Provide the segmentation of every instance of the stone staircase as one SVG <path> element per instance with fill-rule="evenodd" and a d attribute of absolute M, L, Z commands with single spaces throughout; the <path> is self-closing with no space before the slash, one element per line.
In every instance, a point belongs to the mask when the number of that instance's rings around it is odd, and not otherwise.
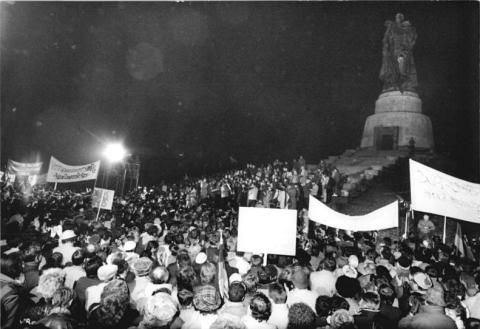
<path fill-rule="evenodd" d="M 341 194 L 342 197 L 354 197 L 365 191 L 368 187 L 372 180 L 381 175 L 390 168 L 398 164 L 399 160 L 408 157 L 408 150 L 395 150 L 381 151 L 370 149 L 360 149 L 356 150 L 350 149 L 338 156 L 330 156 L 324 161 L 338 169 L 342 175 L 346 176 L 348 180 L 342 185 Z"/>

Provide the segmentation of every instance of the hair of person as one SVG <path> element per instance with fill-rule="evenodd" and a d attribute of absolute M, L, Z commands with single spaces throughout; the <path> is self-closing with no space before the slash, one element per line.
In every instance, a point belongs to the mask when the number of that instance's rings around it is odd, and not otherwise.
<path fill-rule="evenodd" d="M 0 271 L 3 275 L 4 274 L 13 279 L 15 279 L 19 277 L 23 270 L 22 266 L 22 262 L 21 258 L 19 254 L 13 253 L 14 254 L 6 255 L 2 254 L 1 256 L 0 267 Z"/>
<path fill-rule="evenodd" d="M 312 329 L 316 328 L 316 315 L 314 311 L 307 304 L 303 303 L 295 303 L 289 308 L 288 315 L 288 322 L 287 329 Z"/>
<path fill-rule="evenodd" d="M 150 235 L 156 235 L 154 234 L 158 233 L 158 227 L 155 225 L 150 225 L 147 230 L 147 233 Z"/>
<path fill-rule="evenodd" d="M 380 305 L 380 296 L 375 292 L 374 292 L 369 291 L 362 294 L 360 304 L 362 308 L 362 306 L 365 308 L 371 309 L 378 310 L 378 309 Z"/>
<path fill-rule="evenodd" d="M 357 296 L 361 291 L 361 287 L 359 281 L 355 279 L 343 275 L 338 278 L 336 282 L 335 287 L 340 296 L 344 297 L 345 298 L 351 298 Z"/>
<path fill-rule="evenodd" d="M 322 295 L 317 297 L 315 305 L 315 309 L 318 316 L 323 316 L 325 317 L 329 315 L 332 308 L 332 298 L 328 296 L 327 296 Z"/>
<path fill-rule="evenodd" d="M 23 252 L 23 261 L 26 262 L 31 262 L 36 260 L 38 255 L 40 255 L 41 248 L 38 244 L 32 243 L 28 245 Z"/>
<path fill-rule="evenodd" d="M 195 271 L 192 266 L 187 266 L 180 268 L 180 269 L 177 275 L 177 285 L 178 289 L 186 288 L 192 291 L 194 287 L 198 284 L 199 279 L 198 281 L 197 275 Z"/>
<path fill-rule="evenodd" d="M 121 258 L 116 258 L 112 260 L 112 264 L 117 266 L 117 275 L 120 275 L 126 273 L 129 269 L 129 265 L 127 261 L 125 259 Z"/>
<path fill-rule="evenodd" d="M 80 248 L 79 250 L 77 250 L 73 253 L 71 259 L 72 257 L 72 264 L 78 266 L 83 264 L 85 258 L 84 253 Z"/>
<path fill-rule="evenodd" d="M 194 295 L 192 290 L 187 289 L 183 288 L 183 289 L 178 290 L 177 294 L 177 298 L 181 306 L 187 306 L 192 305 Z"/>
<path fill-rule="evenodd" d="M 86 275 L 87 277 L 92 278 L 97 276 L 97 272 L 99 268 L 103 265 L 103 262 L 101 258 L 97 256 L 91 257 L 93 258 L 88 259 L 85 265 L 85 269 Z"/>
<path fill-rule="evenodd" d="M 65 273 L 62 269 L 58 268 L 51 268 L 46 270 L 41 274 L 39 278 L 39 282 L 37 288 L 37 292 L 44 297 L 46 300 L 50 300 L 53 296 L 56 290 L 63 286 L 65 279 Z"/>
<path fill-rule="evenodd" d="M 256 293 L 252 298 L 250 302 L 250 306 L 251 314 L 253 318 L 259 321 L 266 321 L 270 318 L 271 312 L 271 303 L 267 296 L 266 296 L 262 293 Z"/>
<path fill-rule="evenodd" d="M 251 272 L 250 272 L 246 274 L 242 281 L 245 285 L 247 292 L 252 293 L 256 292 L 258 286 L 259 280 L 257 275 Z"/>
<path fill-rule="evenodd" d="M 246 287 L 243 282 L 233 282 L 229 287 L 229 293 L 228 291 L 229 300 L 232 302 L 240 302 L 244 300 L 246 292 Z"/>
<path fill-rule="evenodd" d="M 210 262 L 205 262 L 207 263 L 202 264 L 200 270 L 200 280 L 201 284 L 210 284 L 214 282 L 216 274 L 216 265 Z"/>
<path fill-rule="evenodd" d="M 309 276 L 310 272 L 307 267 L 301 266 L 295 266 L 292 277 L 292 281 L 295 287 L 299 289 L 304 289 L 308 288 L 309 282 Z"/>
<path fill-rule="evenodd" d="M 330 300 L 331 304 L 331 313 L 341 309 L 349 311 L 350 305 L 346 299 L 340 296 L 336 295 L 330 298 L 332 299 Z"/>
<path fill-rule="evenodd" d="M 276 304 L 282 304 L 286 302 L 287 296 L 285 288 L 280 284 L 278 282 L 274 282 L 269 285 L 269 296 L 273 301 Z"/>
<path fill-rule="evenodd" d="M 74 299 L 75 295 L 73 290 L 67 287 L 59 287 L 54 293 L 52 297 L 51 303 L 53 307 L 68 307 L 70 302 Z"/>
<path fill-rule="evenodd" d="M 474 318 L 469 318 L 465 320 L 465 329 L 480 329 L 480 319 Z"/>
<path fill-rule="evenodd" d="M 190 265 L 191 265 L 191 260 L 189 254 L 188 256 L 188 252 L 183 252 L 183 249 L 182 251 L 178 253 L 177 258 L 177 262 L 179 266 L 180 267 L 184 267 Z"/>
<path fill-rule="evenodd" d="M 380 300 L 382 301 L 388 305 L 392 305 L 396 297 L 396 295 L 395 291 L 391 285 L 387 284 L 381 284 L 378 288 L 378 294 L 379 292 Z"/>
<path fill-rule="evenodd" d="M 169 273 L 167 269 L 163 266 L 159 265 L 151 268 L 149 276 L 152 283 L 155 284 L 163 284 L 168 282 L 169 278 Z"/>
<path fill-rule="evenodd" d="M 63 254 L 59 252 L 53 252 L 49 260 L 46 261 L 52 265 L 49 267 L 60 267 L 62 266 L 63 258 Z M 50 259 L 50 263 L 49 261 Z"/>
<path fill-rule="evenodd" d="M 320 265 L 320 267 L 324 270 L 330 271 L 333 272 L 336 268 L 336 263 L 335 259 L 331 258 L 327 258 L 323 260 L 323 261 Z"/>

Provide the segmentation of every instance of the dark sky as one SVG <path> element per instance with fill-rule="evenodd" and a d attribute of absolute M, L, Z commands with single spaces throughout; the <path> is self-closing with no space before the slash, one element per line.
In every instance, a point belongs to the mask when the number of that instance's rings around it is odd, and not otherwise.
<path fill-rule="evenodd" d="M 374 112 L 374 104 L 383 86 L 378 78 L 385 19 L 394 19 L 394 14 L 401 11 L 417 30 L 418 38 L 414 54 L 424 111 L 432 120 L 437 152 L 448 154 L 459 163 L 457 175 L 465 179 L 478 180 L 478 19 L 478 2 L 228 2 L 119 2 L 2 2 L 1 7 L 1 146 L 2 166 L 9 157 L 19 161 L 32 161 L 38 157 L 47 162 L 51 154 L 67 164 L 79 164 L 99 159 L 103 142 L 122 139 L 132 153 L 141 156 L 143 181 L 153 181 L 187 172 L 195 174 L 219 168 L 232 156 L 238 160 L 260 162 L 278 158 L 289 160 L 302 154 L 313 164 L 325 157 L 359 145 L 365 119 Z"/>

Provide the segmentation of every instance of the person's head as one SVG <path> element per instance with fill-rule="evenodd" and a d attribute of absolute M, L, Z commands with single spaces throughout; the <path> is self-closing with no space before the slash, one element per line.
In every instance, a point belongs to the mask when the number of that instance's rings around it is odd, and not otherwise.
<path fill-rule="evenodd" d="M 338 278 L 336 282 L 335 287 L 339 295 L 345 298 L 351 298 L 356 297 L 360 294 L 361 290 L 360 284 L 358 280 L 343 275 Z"/>
<path fill-rule="evenodd" d="M 103 262 L 101 258 L 97 256 L 91 257 L 93 258 L 88 259 L 85 265 L 85 271 L 88 278 L 93 278 L 97 277 L 97 273 L 98 269 L 102 266 Z"/>
<path fill-rule="evenodd" d="M 256 292 L 258 286 L 259 280 L 257 275 L 253 273 L 247 273 L 247 274 L 243 279 L 243 283 L 245 284 L 247 292 L 249 293 L 253 293 Z"/>
<path fill-rule="evenodd" d="M 222 304 L 222 300 L 220 295 L 215 287 L 210 285 L 203 285 L 197 289 L 194 293 L 193 300 L 193 305 L 196 310 L 203 314 L 215 313 L 219 309 Z"/>
<path fill-rule="evenodd" d="M 150 279 L 153 284 L 164 284 L 168 282 L 169 278 L 169 273 L 167 269 L 163 266 L 158 265 L 158 266 L 153 267 L 149 275 Z"/>
<path fill-rule="evenodd" d="M 85 258 L 84 253 L 80 248 L 79 250 L 75 251 L 72 255 L 72 264 L 76 266 L 81 266 L 83 263 Z"/>
<path fill-rule="evenodd" d="M 316 328 L 316 315 L 314 311 L 307 304 L 303 303 L 295 303 L 289 308 L 288 315 L 288 322 L 287 329 L 312 329 Z"/>
<path fill-rule="evenodd" d="M 465 329 L 480 329 L 480 319 L 473 318 L 469 318 L 465 320 Z"/>
<path fill-rule="evenodd" d="M 252 317 L 258 321 L 266 321 L 270 318 L 271 312 L 271 303 L 267 296 L 266 296 L 262 293 L 256 293 L 252 298 L 250 302 L 250 309 Z"/>
<path fill-rule="evenodd" d="M 331 312 L 334 312 L 341 309 L 349 311 L 350 305 L 346 299 L 337 295 L 336 295 L 332 297 L 331 298 L 330 302 L 331 304 Z"/>
<path fill-rule="evenodd" d="M 89 321 L 92 326 L 101 327 L 114 327 L 118 325 L 124 316 L 129 303 L 129 296 L 127 284 L 122 280 L 112 280 L 105 286 L 101 296 L 99 307 L 95 308 L 90 315 Z"/>
<path fill-rule="evenodd" d="M 216 274 L 216 265 L 210 262 L 207 262 L 203 264 L 202 265 L 200 269 L 200 280 L 201 284 L 211 284 L 214 282 Z"/>
<path fill-rule="evenodd" d="M 6 255 L 2 254 L 0 262 L 0 272 L 5 275 L 13 279 L 17 279 L 23 271 L 22 262 L 20 255 L 18 254 L 12 253 L 14 254 Z"/>
<path fill-rule="evenodd" d="M 186 307 L 192 305 L 193 301 L 193 297 L 194 295 L 192 291 L 188 289 L 179 289 L 177 293 L 177 298 L 181 306 Z"/>
<path fill-rule="evenodd" d="M 54 293 L 51 301 L 52 307 L 65 308 L 69 308 L 75 296 L 73 290 L 67 287 L 59 287 Z"/>
<path fill-rule="evenodd" d="M 180 289 L 185 288 L 193 291 L 193 287 L 197 285 L 198 281 L 197 275 L 196 275 L 195 271 L 192 266 L 186 266 L 182 268 L 181 267 L 177 275 L 177 283 L 178 289 Z"/>
<path fill-rule="evenodd" d="M 68 229 L 62 232 L 61 238 L 62 244 L 73 243 L 76 239 L 76 235 L 73 230 Z"/>
<path fill-rule="evenodd" d="M 324 270 L 334 272 L 336 268 L 336 264 L 335 259 L 331 258 L 327 258 L 320 264 L 320 268 Z"/>
<path fill-rule="evenodd" d="M 178 265 L 180 268 L 191 265 L 191 261 L 190 256 L 189 256 L 187 251 L 182 250 L 178 253 L 177 257 L 177 261 Z"/>
<path fill-rule="evenodd" d="M 287 295 L 284 287 L 280 284 L 276 282 L 273 283 L 269 285 L 269 297 L 273 300 L 274 304 L 282 304 L 286 303 Z"/>
<path fill-rule="evenodd" d="M 331 297 L 322 295 L 316 299 L 315 310 L 318 316 L 321 317 L 325 317 L 329 315 L 331 310 Z"/>
<path fill-rule="evenodd" d="M 232 302 L 241 302 L 244 300 L 246 292 L 246 288 L 244 283 L 236 281 L 237 282 L 232 282 L 229 287 L 229 300 Z"/>
<path fill-rule="evenodd" d="M 292 277 L 292 282 L 297 289 L 307 289 L 309 284 L 309 273 L 310 275 L 308 268 L 301 266 L 296 266 L 294 269 Z"/>
<path fill-rule="evenodd" d="M 354 323 L 354 319 L 352 315 L 346 310 L 342 309 L 335 311 L 332 315 L 330 319 L 330 325 L 331 329 L 336 329 L 345 328 L 345 325 L 353 324 Z"/>
<path fill-rule="evenodd" d="M 143 277 L 148 275 L 152 266 L 153 263 L 151 259 L 147 257 L 141 257 L 134 262 L 133 266 L 133 270 L 137 278 L 138 277 Z"/>
<path fill-rule="evenodd" d="M 141 313 L 143 317 L 141 324 L 144 328 L 149 328 L 168 327 L 173 321 L 178 311 L 176 304 L 172 297 L 168 294 L 164 293 L 158 293 L 153 296 L 147 297 L 143 304 L 141 308 Z"/>
<path fill-rule="evenodd" d="M 379 309 L 380 305 L 380 297 L 377 293 L 373 292 L 365 292 L 367 293 L 363 293 L 360 301 L 359 305 L 361 309 L 376 311 Z"/>
<path fill-rule="evenodd" d="M 37 291 L 46 301 L 51 300 L 56 290 L 63 286 L 65 279 L 65 273 L 62 269 L 58 268 L 52 268 L 45 270 L 39 278 L 39 282 L 37 287 Z"/>
<path fill-rule="evenodd" d="M 381 302 L 382 302 L 388 305 L 393 305 L 394 299 L 395 301 L 396 295 L 395 290 L 388 284 L 382 284 L 378 287 L 378 291 L 380 298 Z"/>

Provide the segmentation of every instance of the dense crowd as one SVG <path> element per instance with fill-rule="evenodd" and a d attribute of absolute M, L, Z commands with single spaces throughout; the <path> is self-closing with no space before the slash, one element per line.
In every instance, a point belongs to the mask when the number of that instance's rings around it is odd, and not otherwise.
<path fill-rule="evenodd" d="M 81 193 L 34 188 L 29 194 L 17 192 L 13 186 L 2 186 L 2 231 L 0 287 L 2 328 L 100 329 L 155 328 L 215 329 L 220 328 L 329 328 L 369 328 L 480 328 L 480 272 L 477 249 L 473 247 L 468 257 L 460 257 L 453 247 L 443 244 L 438 237 L 412 232 L 402 239 L 378 238 L 375 232 L 352 233 L 309 223 L 304 219 L 310 194 L 327 203 L 339 193 L 344 179 L 338 171 L 321 162 L 315 170 L 308 170 L 304 159 L 300 158 L 290 165 L 277 161 L 265 166 L 247 165 L 244 169 L 198 179 L 186 178 L 176 183 L 137 189 L 115 200 L 112 210 L 98 213 L 91 205 L 91 192 Z M 237 250 L 238 206 L 298 209 L 297 251 L 295 256 L 271 255 L 251 254 Z M 428 222 L 422 226 L 429 231 Z"/>

